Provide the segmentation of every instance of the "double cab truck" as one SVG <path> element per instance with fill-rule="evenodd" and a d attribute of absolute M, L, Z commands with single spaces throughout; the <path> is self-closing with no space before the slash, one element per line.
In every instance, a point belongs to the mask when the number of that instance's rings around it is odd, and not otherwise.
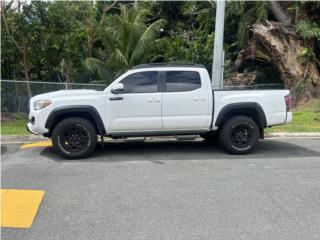
<path fill-rule="evenodd" d="M 182 65 L 145 64 L 137 66 L 120 76 L 103 91 L 87 90 L 64 90 L 38 95 L 31 98 L 30 105 L 29 122 L 26 128 L 32 133 L 51 138 L 55 150 L 64 157 L 70 159 L 87 157 L 95 149 L 98 142 L 98 137 L 110 137 L 114 139 L 136 137 L 159 136 L 200 136 L 206 140 L 214 142 L 218 140 L 227 152 L 234 154 L 246 154 L 252 151 L 264 136 L 264 129 L 276 125 L 286 124 L 292 122 L 292 115 L 290 108 L 292 99 L 288 90 L 257 90 L 233 89 L 212 90 L 210 77 L 205 67 L 201 65 Z"/>

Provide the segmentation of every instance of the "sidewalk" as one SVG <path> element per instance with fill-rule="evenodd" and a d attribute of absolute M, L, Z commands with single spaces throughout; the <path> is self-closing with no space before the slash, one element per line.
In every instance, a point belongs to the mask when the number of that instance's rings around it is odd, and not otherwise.
<path fill-rule="evenodd" d="M 49 139 L 42 136 L 35 135 L 29 134 L 31 135 L 1 135 L 1 143 L 22 143 L 33 142 L 42 141 L 46 141 Z M 291 132 L 293 133 L 285 132 L 276 132 L 272 133 L 265 133 L 265 138 L 320 138 L 320 132 Z M 176 138 L 172 137 L 147 137 L 148 141 L 154 141 L 161 140 L 159 141 L 172 140 Z M 108 141 L 108 138 L 105 139 Z M 199 137 L 197 140 L 200 139 Z"/>

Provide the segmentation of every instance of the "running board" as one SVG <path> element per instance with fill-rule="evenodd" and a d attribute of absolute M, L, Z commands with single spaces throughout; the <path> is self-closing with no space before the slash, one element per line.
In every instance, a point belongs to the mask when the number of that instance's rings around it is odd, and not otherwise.
<path fill-rule="evenodd" d="M 195 140 L 197 137 L 197 135 L 175 135 L 175 137 L 178 141 L 191 140 Z"/>
<path fill-rule="evenodd" d="M 147 137 L 131 137 L 122 139 L 123 140 L 126 142 L 145 142 L 146 138 Z"/>

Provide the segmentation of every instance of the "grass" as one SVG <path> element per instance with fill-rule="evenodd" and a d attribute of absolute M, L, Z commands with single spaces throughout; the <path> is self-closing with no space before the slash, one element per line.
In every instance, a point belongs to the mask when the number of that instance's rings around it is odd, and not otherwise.
<path fill-rule="evenodd" d="M 266 132 L 320 132 L 320 100 L 316 100 L 307 104 L 302 107 L 298 107 L 295 109 L 293 109 L 293 122 L 290 124 L 277 126 L 270 128 L 266 129 Z M 2 116 L 1 131 L 1 135 L 25 135 L 29 134 L 26 129 L 26 125 L 28 121 L 26 114 L 15 114 L 8 117 Z"/>
<path fill-rule="evenodd" d="M 29 133 L 26 129 L 26 125 L 28 121 L 27 116 L 24 114 L 13 114 L 15 115 L 11 115 L 10 118 L 6 118 L 2 117 L 1 126 L 1 135 L 28 135 Z"/>

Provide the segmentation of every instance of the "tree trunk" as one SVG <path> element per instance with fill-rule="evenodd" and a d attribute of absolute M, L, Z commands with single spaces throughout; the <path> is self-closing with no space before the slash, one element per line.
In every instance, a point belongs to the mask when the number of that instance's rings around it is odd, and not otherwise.
<path fill-rule="evenodd" d="M 276 19 L 278 21 L 282 23 L 289 24 L 291 23 L 292 19 L 288 12 L 284 9 L 278 1 L 269 1 L 270 9 L 273 15 Z"/>
<path fill-rule="evenodd" d="M 286 88 L 291 89 L 296 98 L 297 101 L 304 99 L 306 100 L 319 95 L 320 83 L 320 75 L 315 62 L 311 60 L 304 64 L 300 59 L 299 56 L 304 47 L 302 42 L 298 37 L 293 26 L 277 22 L 271 22 L 267 21 L 262 23 L 258 23 L 251 26 L 250 30 L 253 34 L 252 38 L 248 41 L 246 46 L 239 54 L 235 64 L 236 68 L 239 69 L 247 59 L 256 60 L 273 64 L 277 67 Z"/>
<path fill-rule="evenodd" d="M 32 95 L 32 93 L 30 84 L 29 79 L 29 70 L 28 66 L 27 57 L 26 44 L 24 38 L 22 41 L 22 48 L 20 45 L 16 40 L 13 35 L 13 31 L 10 32 L 6 17 L 4 10 L 3 10 L 5 6 L 4 5 L 2 0 L 1 3 L 1 12 L 3 21 L 8 35 L 11 39 L 14 44 L 16 45 L 17 49 L 21 52 L 23 59 L 22 65 L 23 69 L 22 69 L 24 73 L 27 86 L 28 95 L 31 99 Z M 21 3 L 18 0 L 18 12 L 20 12 Z"/>
<path fill-rule="evenodd" d="M 14 81 L 15 91 L 15 95 L 16 111 L 19 112 L 20 112 L 21 108 L 20 100 L 18 96 L 20 95 L 19 92 L 19 88 L 17 83 L 15 82 Z M 13 79 L 16 79 L 16 72 L 14 69 L 13 74 Z"/>
<path fill-rule="evenodd" d="M 23 47 L 23 70 L 25 77 L 26 84 L 27 88 L 28 96 L 30 99 L 32 96 L 32 92 L 30 84 L 29 71 L 27 60 L 26 51 L 26 47 L 24 42 Z"/>
<path fill-rule="evenodd" d="M 88 58 L 92 57 L 92 53 L 94 38 L 94 33 L 96 33 L 92 30 L 89 30 L 87 34 L 88 52 Z"/>

